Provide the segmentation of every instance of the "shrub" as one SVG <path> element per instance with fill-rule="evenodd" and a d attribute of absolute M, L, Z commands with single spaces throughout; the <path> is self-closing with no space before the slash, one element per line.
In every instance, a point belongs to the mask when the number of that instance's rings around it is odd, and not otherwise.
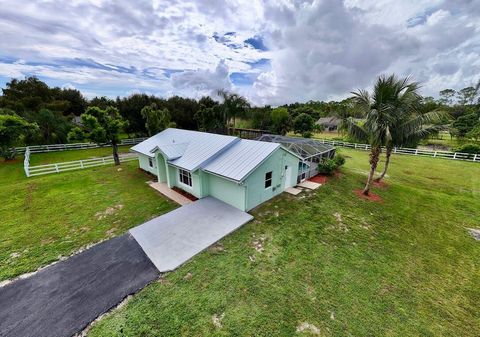
<path fill-rule="evenodd" d="M 476 154 L 480 154 L 480 145 L 476 144 L 465 144 L 456 149 L 456 152 L 465 153 Z"/>
<path fill-rule="evenodd" d="M 337 154 L 333 159 L 324 158 L 318 165 L 318 172 L 321 174 L 328 175 L 332 175 L 336 169 L 344 165 L 345 163 L 345 157 Z"/>
<path fill-rule="evenodd" d="M 346 160 L 344 156 L 339 154 L 337 154 L 336 156 L 335 154 L 334 160 L 337 166 L 337 168 L 342 166 L 344 165 Z"/>
<path fill-rule="evenodd" d="M 318 171 L 320 174 L 331 175 L 333 174 L 337 167 L 337 166 L 336 162 L 332 159 L 323 159 L 318 165 Z"/>

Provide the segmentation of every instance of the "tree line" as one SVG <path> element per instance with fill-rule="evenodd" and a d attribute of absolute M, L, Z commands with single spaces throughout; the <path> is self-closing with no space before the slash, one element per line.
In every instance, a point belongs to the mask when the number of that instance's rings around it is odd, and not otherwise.
<path fill-rule="evenodd" d="M 176 96 L 165 98 L 143 94 L 133 94 L 127 97 L 118 97 L 114 99 L 103 97 L 85 98 L 79 90 L 66 88 L 50 87 L 36 77 L 28 77 L 20 80 L 14 79 L 7 83 L 0 96 L 0 144 L 4 157 L 15 155 L 8 150 L 14 146 L 74 142 L 78 141 L 117 142 L 120 137 L 150 136 L 168 127 L 175 126 L 179 128 L 215 132 L 225 132 L 228 127 L 241 127 L 265 130 L 269 132 L 284 135 L 290 131 L 308 138 L 315 131 L 321 131 L 321 126 L 315 123 L 321 117 L 334 116 L 343 121 L 351 117 L 365 117 L 354 96 L 341 101 L 313 101 L 289 104 L 277 107 L 265 106 L 253 106 L 243 97 L 237 94 L 220 90 L 215 99 L 207 96 L 197 100 Z M 480 121 L 479 82 L 477 86 L 464 88 L 458 91 L 447 89 L 441 91 L 437 100 L 430 97 L 419 97 L 415 113 L 422 115 L 434 110 L 442 110 L 447 112 L 441 119 L 432 122 L 446 130 L 454 137 L 480 139 Z M 108 136 L 111 125 L 105 121 L 107 114 L 113 123 L 119 126 L 115 136 Z M 342 122 L 343 130 L 347 130 L 346 124 Z"/>

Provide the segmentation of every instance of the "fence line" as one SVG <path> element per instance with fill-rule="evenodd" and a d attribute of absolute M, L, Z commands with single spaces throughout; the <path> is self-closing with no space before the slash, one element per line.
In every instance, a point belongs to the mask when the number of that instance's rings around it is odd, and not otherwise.
<path fill-rule="evenodd" d="M 18 154 L 23 154 L 29 149 L 31 154 L 32 153 L 53 152 L 57 151 L 76 150 L 94 148 L 105 147 L 109 147 L 112 145 L 110 144 L 83 143 L 74 143 L 70 144 L 61 144 L 41 145 L 37 145 L 24 147 L 20 147 L 14 148 Z M 140 143 L 148 138 L 133 138 L 131 139 L 125 139 L 121 140 L 119 145 L 134 145 Z"/>
<path fill-rule="evenodd" d="M 25 171 L 27 177 L 63 172 L 72 170 L 83 169 L 98 166 L 104 165 L 113 164 L 114 162 L 113 156 L 100 157 L 80 160 L 48 164 L 43 165 L 29 166 L 27 158 L 30 154 L 28 148 L 27 148 L 24 165 Z M 138 154 L 133 153 L 119 155 L 120 162 L 126 162 L 138 159 Z"/>
<path fill-rule="evenodd" d="M 395 147 L 393 153 L 396 154 L 402 154 L 422 156 L 428 157 L 448 159 L 459 160 L 467 161 L 480 162 L 480 154 L 473 154 L 456 152 L 444 151 L 434 151 L 418 149 L 404 148 L 399 148 Z M 352 143 L 340 141 L 334 141 L 323 139 L 315 139 L 325 144 L 350 148 L 361 150 L 370 150 L 371 146 L 367 144 Z"/>

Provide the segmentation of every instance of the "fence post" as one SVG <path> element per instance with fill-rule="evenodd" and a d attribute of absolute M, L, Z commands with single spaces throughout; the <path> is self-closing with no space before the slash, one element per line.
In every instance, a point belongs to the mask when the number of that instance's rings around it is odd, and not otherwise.
<path fill-rule="evenodd" d="M 82 169 L 84 168 L 83 161 L 84 160 L 80 160 L 80 165 Z"/>
<path fill-rule="evenodd" d="M 419 154 L 418 153 L 418 149 L 415 149 L 415 155 Z"/>
<path fill-rule="evenodd" d="M 455 152 L 453 156 L 453 159 L 457 159 L 456 158 L 457 153 Z"/>
<path fill-rule="evenodd" d="M 437 150 L 436 152 L 435 150 L 433 158 L 434 157 L 438 156 L 437 155 Z"/>
<path fill-rule="evenodd" d="M 58 174 L 59 172 L 58 164 L 55 164 L 55 170 Z"/>
<path fill-rule="evenodd" d="M 397 147 L 394 147 L 394 154 L 398 153 L 397 152 Z"/>
<path fill-rule="evenodd" d="M 477 154 L 475 154 L 473 160 L 475 162 L 477 158 Z"/>

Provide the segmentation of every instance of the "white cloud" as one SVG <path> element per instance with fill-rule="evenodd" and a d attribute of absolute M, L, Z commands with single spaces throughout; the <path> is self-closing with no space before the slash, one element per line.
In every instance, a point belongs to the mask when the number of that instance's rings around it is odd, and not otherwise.
<path fill-rule="evenodd" d="M 135 2 L 107 0 L 85 1 L 33 1 L 20 5 L 12 0 L 0 0 L 2 9 L 0 16 L 0 77 L 38 76 L 57 85 L 71 85 L 91 94 L 124 95 L 138 91 L 166 95 L 178 94 L 192 97 L 213 92 L 220 87 L 238 91 L 257 104 L 276 104 L 313 99 L 332 99 L 346 96 L 350 90 L 370 86 L 377 74 L 393 72 L 422 80 L 424 94 L 433 95 L 445 87 L 461 88 L 475 82 L 480 72 L 480 6 L 473 1 L 419 0 L 402 1 L 386 0 L 336 0 L 290 1 L 258 0 L 198 1 L 160 0 Z M 235 83 L 229 76 L 233 73 L 253 74 L 254 82 Z M 258 35 L 269 51 L 256 49 L 243 41 Z M 268 66 L 254 66 L 261 59 L 271 60 Z"/>

